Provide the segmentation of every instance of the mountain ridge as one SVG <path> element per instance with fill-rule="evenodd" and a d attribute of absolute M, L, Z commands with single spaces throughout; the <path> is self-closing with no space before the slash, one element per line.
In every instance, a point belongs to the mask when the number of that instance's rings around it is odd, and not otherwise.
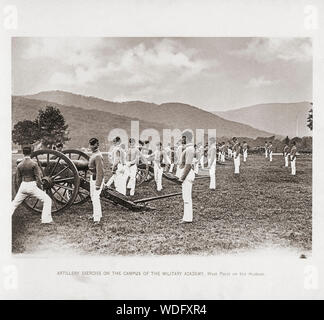
<path fill-rule="evenodd" d="M 29 98 L 62 104 L 79 107 L 86 109 L 105 111 L 115 114 L 154 123 L 159 123 L 172 128 L 187 129 L 185 128 L 198 129 L 212 129 L 217 128 L 217 136 L 246 136 L 254 138 L 260 136 L 266 136 L 273 135 L 273 133 L 257 129 L 239 122 L 224 119 L 207 111 L 201 109 L 187 104 L 174 102 L 170 103 L 164 103 L 159 105 L 152 103 L 139 101 L 125 102 L 113 102 L 93 97 L 89 97 L 59 90 L 42 92 L 35 95 L 26 95 L 21 97 Z"/>

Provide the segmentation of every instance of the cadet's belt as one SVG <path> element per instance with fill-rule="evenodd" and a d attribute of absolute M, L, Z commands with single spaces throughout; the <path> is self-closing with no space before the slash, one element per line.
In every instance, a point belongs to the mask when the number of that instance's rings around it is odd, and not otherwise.
<path fill-rule="evenodd" d="M 22 177 L 22 181 L 27 182 L 31 182 L 36 181 L 34 177 Z"/>

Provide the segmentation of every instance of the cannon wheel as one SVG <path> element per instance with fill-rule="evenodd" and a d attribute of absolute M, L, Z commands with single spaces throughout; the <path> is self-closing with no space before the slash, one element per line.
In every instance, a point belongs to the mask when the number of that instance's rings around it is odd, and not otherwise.
<path fill-rule="evenodd" d="M 31 159 L 37 162 L 40 168 L 43 185 L 43 190 L 52 198 L 52 213 L 59 213 L 70 207 L 73 203 L 79 191 L 80 180 L 78 171 L 73 163 L 66 155 L 54 150 L 39 150 L 32 153 Z M 41 213 L 43 205 L 41 201 L 32 196 L 28 196 L 24 201 L 23 204 L 34 213 Z M 18 192 L 18 187 L 16 183 L 15 185 Z"/>
<path fill-rule="evenodd" d="M 150 174 L 149 173 L 149 165 L 145 164 L 146 163 L 142 163 L 138 165 L 137 170 L 136 179 L 136 183 L 137 185 L 141 185 L 143 183 L 151 180 L 152 178 Z"/>
<path fill-rule="evenodd" d="M 66 155 L 70 160 L 82 160 L 89 161 L 90 157 L 85 153 L 81 151 L 72 149 L 67 149 L 62 151 L 62 153 Z M 79 188 L 79 191 L 73 203 L 74 204 L 82 204 L 86 202 L 90 199 L 90 192 L 82 188 Z M 85 180 L 89 182 L 90 178 L 89 170 L 78 170 L 80 178 Z"/>

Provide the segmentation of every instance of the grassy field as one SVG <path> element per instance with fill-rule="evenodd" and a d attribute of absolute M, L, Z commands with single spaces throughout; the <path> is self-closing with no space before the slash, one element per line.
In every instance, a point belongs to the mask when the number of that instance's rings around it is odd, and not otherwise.
<path fill-rule="evenodd" d="M 159 200 L 152 203 L 157 209 L 153 211 L 136 213 L 115 205 L 102 202 L 103 212 L 102 225 L 94 227 L 88 219 L 92 212 L 91 203 L 72 207 L 61 214 L 54 216 L 55 225 L 40 225 L 40 216 L 32 213 L 21 205 L 12 217 L 12 253 L 39 254 L 61 254 L 122 255 L 161 255 L 192 254 L 213 255 L 227 253 L 233 253 L 263 248 L 291 248 L 301 252 L 311 251 L 312 242 L 312 156 L 299 156 L 297 160 L 297 176 L 290 176 L 290 171 L 284 168 L 282 156 L 275 156 L 272 163 L 265 160 L 263 156 L 253 155 L 248 157 L 248 163 L 241 163 L 241 173 L 239 177 L 234 177 L 234 167 L 232 161 L 227 161 L 225 166 L 218 166 L 216 170 L 216 191 L 208 190 L 209 180 L 197 180 L 194 185 L 193 194 L 194 222 L 191 224 L 179 225 L 183 212 L 183 203 L 181 197 Z M 154 182 L 138 186 L 135 198 L 141 198 L 157 195 Z M 181 187 L 165 180 L 162 194 L 180 191 Z M 13 159 L 13 170 L 15 170 L 15 159 Z"/>

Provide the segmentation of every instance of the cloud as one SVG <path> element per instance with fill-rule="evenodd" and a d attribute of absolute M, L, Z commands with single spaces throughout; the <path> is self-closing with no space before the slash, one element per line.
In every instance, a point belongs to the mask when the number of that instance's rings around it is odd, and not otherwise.
<path fill-rule="evenodd" d="M 249 81 L 246 86 L 248 88 L 257 88 L 274 85 L 280 82 L 277 80 L 269 80 L 264 78 L 266 77 L 263 76 L 261 76 L 257 78 L 251 78 Z"/>
<path fill-rule="evenodd" d="M 253 38 L 248 44 L 245 48 L 238 50 L 232 52 L 232 54 L 250 59 L 253 59 L 259 62 L 266 63 L 278 59 L 285 61 L 300 62 L 306 62 L 311 61 L 312 57 L 312 44 L 310 38 Z"/>
<path fill-rule="evenodd" d="M 181 46 L 180 42 L 170 39 L 157 39 L 151 42 L 140 42 L 130 46 L 123 47 L 119 46 L 118 40 L 113 39 L 111 43 L 108 39 L 90 38 L 45 38 L 33 40 L 32 44 L 26 51 L 24 55 L 24 59 L 32 59 L 47 58 L 56 60 L 62 67 L 51 75 L 49 81 L 50 85 L 61 87 L 65 85 L 70 85 L 81 86 L 96 82 L 103 79 L 115 85 L 136 88 L 141 88 L 149 87 L 156 90 L 163 86 L 168 86 L 172 83 L 183 83 L 206 70 L 210 63 L 194 57 L 198 50 Z M 212 61 L 214 66 L 216 61 Z"/>

